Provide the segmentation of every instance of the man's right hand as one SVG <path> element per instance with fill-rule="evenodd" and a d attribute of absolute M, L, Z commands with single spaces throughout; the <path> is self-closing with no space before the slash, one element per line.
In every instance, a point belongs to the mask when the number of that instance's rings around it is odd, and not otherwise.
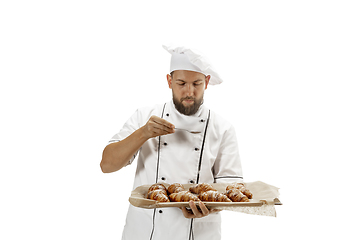
<path fill-rule="evenodd" d="M 163 135 L 171 134 L 175 132 L 175 126 L 169 122 L 159 117 L 155 116 L 151 116 L 147 123 L 142 127 L 143 133 L 146 138 L 151 138 Z"/>

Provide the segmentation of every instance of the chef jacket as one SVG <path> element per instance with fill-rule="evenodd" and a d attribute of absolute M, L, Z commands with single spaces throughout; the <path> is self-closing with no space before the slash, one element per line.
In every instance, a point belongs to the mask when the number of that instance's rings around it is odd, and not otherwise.
<path fill-rule="evenodd" d="M 174 103 L 172 101 L 162 104 L 138 109 L 124 125 L 122 129 L 110 140 L 109 144 L 123 140 L 136 130 L 145 125 L 151 116 L 155 115 L 164 119 L 179 128 L 202 132 L 197 134 L 175 129 L 175 133 L 161 136 L 147 140 L 129 162 L 130 165 L 138 154 L 137 166 L 133 189 L 141 185 L 159 183 L 180 183 L 184 184 L 191 183 L 242 182 L 242 172 L 236 136 L 233 126 L 218 115 L 203 105 L 199 109 L 196 114 L 189 116 L 179 113 L 176 109 Z M 169 240 L 217 240 L 221 239 L 221 218 L 220 213 L 213 213 L 203 218 L 187 219 L 179 208 L 143 209 L 130 205 L 122 237 L 123 240 Z"/>

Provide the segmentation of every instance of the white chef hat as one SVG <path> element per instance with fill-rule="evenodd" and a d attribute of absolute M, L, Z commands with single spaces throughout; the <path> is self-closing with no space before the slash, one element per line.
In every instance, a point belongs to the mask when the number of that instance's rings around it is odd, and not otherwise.
<path fill-rule="evenodd" d="M 167 46 L 163 45 L 163 48 L 167 50 L 172 56 L 170 66 L 170 72 L 177 70 L 186 70 L 193 71 L 201 73 L 205 75 L 211 75 L 209 83 L 211 85 L 216 85 L 221 83 L 224 81 L 220 77 L 214 70 L 207 59 L 204 58 L 200 53 L 185 47 L 177 47 Z"/>

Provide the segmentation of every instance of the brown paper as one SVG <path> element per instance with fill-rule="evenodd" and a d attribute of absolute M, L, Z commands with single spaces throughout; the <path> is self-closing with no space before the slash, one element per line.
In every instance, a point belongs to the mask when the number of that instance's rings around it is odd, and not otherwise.
<path fill-rule="evenodd" d="M 213 208 L 217 208 L 227 210 L 233 210 L 237 208 L 250 207 L 260 207 L 265 204 L 272 205 L 282 205 L 278 198 L 279 196 L 279 188 L 267 184 L 260 181 L 245 183 L 246 188 L 248 188 L 253 194 L 253 199 L 250 199 L 250 202 L 203 202 L 209 209 Z M 148 188 L 152 185 L 142 185 L 133 190 L 129 199 L 129 201 L 133 206 L 142 208 L 151 209 L 155 208 L 178 207 L 189 207 L 189 202 L 157 202 L 154 200 L 146 199 L 145 195 L 148 191 Z M 221 193 L 225 193 L 225 190 L 229 183 L 213 183 L 212 186 Z M 195 184 L 183 184 L 185 191 Z M 163 183 L 167 188 L 170 184 Z"/>

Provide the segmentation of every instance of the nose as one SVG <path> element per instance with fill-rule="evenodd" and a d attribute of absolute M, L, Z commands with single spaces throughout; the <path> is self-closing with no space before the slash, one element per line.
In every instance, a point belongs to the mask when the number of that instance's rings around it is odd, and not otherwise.
<path fill-rule="evenodd" d="M 193 85 L 192 84 L 188 84 L 188 85 L 186 89 L 186 95 L 190 97 L 194 95 L 194 91 L 195 89 Z"/>

